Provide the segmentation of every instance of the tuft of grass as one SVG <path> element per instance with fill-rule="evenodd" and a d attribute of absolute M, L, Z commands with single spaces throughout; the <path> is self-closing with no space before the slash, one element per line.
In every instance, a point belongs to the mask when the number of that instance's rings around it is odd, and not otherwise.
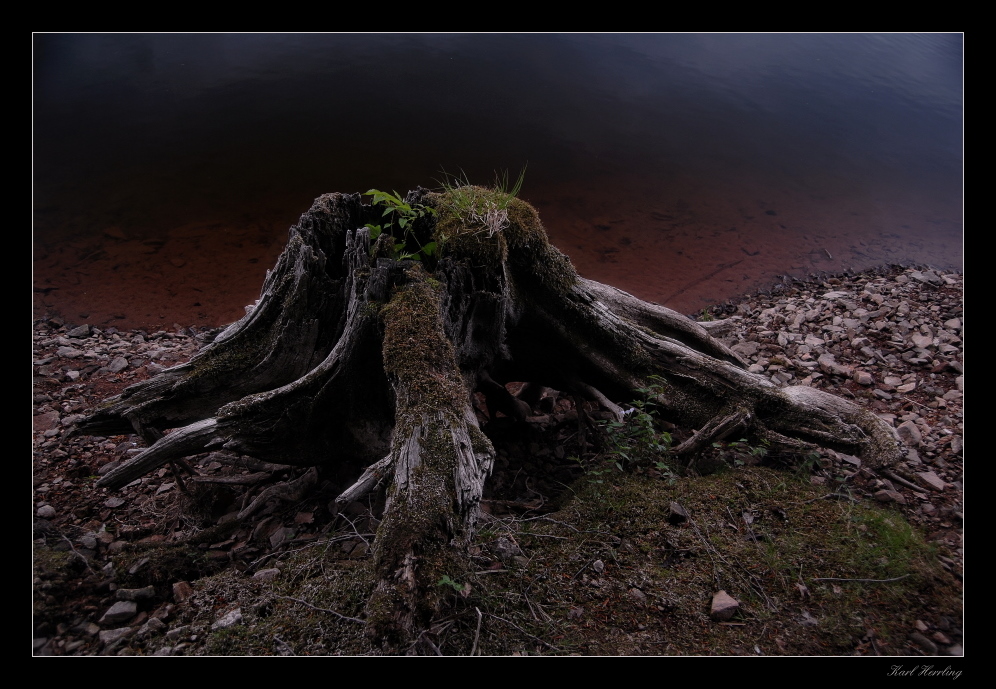
<path fill-rule="evenodd" d="M 442 169 L 442 179 L 437 181 L 443 189 L 444 199 L 444 210 L 461 217 L 468 225 L 477 226 L 492 236 L 509 226 L 508 206 L 519 194 L 524 182 L 526 167 L 524 165 L 515 180 L 511 182 L 508 170 L 496 172 L 493 185 L 489 188 L 473 185 L 462 168 L 459 174 L 451 174 Z"/>

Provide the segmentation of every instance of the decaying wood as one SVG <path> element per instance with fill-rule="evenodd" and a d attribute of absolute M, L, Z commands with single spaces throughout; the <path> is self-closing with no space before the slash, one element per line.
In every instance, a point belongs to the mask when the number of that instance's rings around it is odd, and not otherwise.
<path fill-rule="evenodd" d="M 461 207 L 448 196 L 415 190 L 407 201 L 436 207 L 438 214 L 417 221 L 415 236 L 440 242 L 440 256 L 431 267 L 390 257 L 391 241 L 372 243 L 364 225 L 380 217 L 356 195 L 323 195 L 290 231 L 287 247 L 265 280 L 260 298 L 243 319 L 229 326 L 188 363 L 167 370 L 107 401 L 79 425 L 82 431 L 100 436 L 137 431 L 151 447 L 99 480 L 98 485 L 116 489 L 169 462 L 217 448 L 280 465 L 337 467 L 360 477 L 336 502 L 343 505 L 382 483 L 388 486 L 386 507 L 374 544 L 378 582 L 366 608 L 370 634 L 391 642 L 412 641 L 440 605 L 437 580 L 473 536 L 482 493 L 495 453 L 480 427 L 470 399 L 474 390 L 485 393 L 489 407 L 515 419 L 527 414 L 529 405 L 509 394 L 503 382 L 525 381 L 596 401 L 616 415 L 654 381 L 661 393 L 654 401 L 667 420 L 698 432 L 676 449 L 688 455 L 732 433 L 793 448 L 821 446 L 860 456 L 868 466 L 889 465 L 899 458 L 899 441 L 889 425 L 848 401 L 808 387 L 779 388 L 766 378 L 748 372 L 742 360 L 701 325 L 671 310 L 578 276 L 565 256 L 550 245 L 533 208 L 515 199 L 506 204 L 507 223 L 498 232 L 481 227 L 482 209 Z"/>

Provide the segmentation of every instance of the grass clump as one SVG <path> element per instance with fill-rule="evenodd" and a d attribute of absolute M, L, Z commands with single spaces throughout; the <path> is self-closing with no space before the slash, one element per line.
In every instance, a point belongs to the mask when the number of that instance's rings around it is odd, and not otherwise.
<path fill-rule="evenodd" d="M 507 170 L 502 173 L 496 173 L 494 184 L 489 188 L 472 185 L 462 169 L 460 175 L 452 175 L 443 171 L 443 179 L 439 181 L 443 191 L 442 211 L 458 216 L 468 226 L 484 232 L 491 238 L 509 226 L 508 206 L 521 192 L 526 169 L 525 165 L 515 180 L 511 182 Z"/>

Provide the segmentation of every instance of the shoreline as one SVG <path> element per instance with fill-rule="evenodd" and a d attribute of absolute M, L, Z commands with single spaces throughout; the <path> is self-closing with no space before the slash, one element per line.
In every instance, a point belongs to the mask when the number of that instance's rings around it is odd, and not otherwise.
<path fill-rule="evenodd" d="M 115 589 L 133 590 L 134 580 L 107 566 L 135 548 L 173 544 L 187 537 L 190 525 L 183 516 L 184 499 L 166 468 L 114 494 L 93 487 L 94 479 L 142 445 L 137 436 L 77 437 L 68 434 L 78 416 L 128 385 L 187 359 L 217 331 L 195 325 L 172 330 L 102 329 L 42 320 L 34 324 L 33 504 L 36 563 L 34 653 L 45 655 L 201 655 L 209 652 L 211 609 L 184 591 L 210 590 L 217 582 L 249 600 L 260 594 L 257 569 L 278 577 L 288 546 L 263 539 L 244 552 L 251 535 L 265 528 L 293 530 L 297 549 L 333 537 L 336 517 L 325 508 L 335 491 L 320 491 L 289 512 L 262 513 L 241 528 L 247 535 L 210 541 L 202 555 L 224 571 L 218 576 L 175 583 L 172 598 L 156 595 L 131 616 L 111 617 Z M 937 552 L 937 565 L 949 582 L 937 586 L 950 602 L 938 607 L 903 598 L 902 610 L 879 606 L 876 625 L 886 634 L 833 654 L 884 655 L 963 655 L 963 342 L 963 274 L 897 267 L 814 281 L 793 280 L 768 296 L 756 295 L 723 305 L 723 332 L 717 333 L 754 371 L 780 385 L 810 385 L 848 398 L 890 422 L 908 448 L 902 461 L 885 471 L 870 471 L 853 457 L 825 451 L 807 478 L 818 495 L 843 491 L 852 499 L 900 513 Z M 511 485 L 527 458 L 510 455 L 488 480 Z M 783 638 L 820 632 L 786 611 L 779 618 Z M 599 581 L 625 598 L 632 585 L 624 569 L 616 583 L 609 567 Z M 56 555 L 82 558 L 88 565 L 48 572 L 44 563 Z M 227 470 L 212 453 L 194 462 L 205 478 Z M 542 480 L 528 483 L 522 496 L 511 495 L 510 504 L 552 490 Z M 370 557 L 358 541 L 351 553 L 338 556 L 358 566 Z M 696 601 L 711 594 L 682 579 L 679 588 Z M 798 655 L 825 655 L 818 645 L 797 650 Z M 776 642 L 765 646 L 765 653 L 788 655 Z M 697 646 L 677 646 L 670 653 L 695 653 Z M 651 491 L 669 491 L 664 481 Z M 556 457 L 556 446 L 544 455 Z"/>
<path fill-rule="evenodd" d="M 134 293 L 127 297 L 114 285 L 100 289 L 99 298 L 109 300 L 101 306 L 94 306 L 87 293 L 71 296 L 56 294 L 56 290 L 35 287 L 33 298 L 33 321 L 55 319 L 72 326 L 87 324 L 97 327 L 150 332 L 191 327 L 200 332 L 225 327 L 243 317 L 245 307 L 256 300 L 265 275 L 253 271 L 236 280 L 227 275 L 229 288 L 214 298 L 211 308 L 206 308 L 203 301 L 194 302 L 194 310 L 168 305 L 158 310 L 175 314 L 173 318 L 162 317 L 150 319 L 125 315 L 127 312 L 150 311 L 147 303 L 154 295 Z M 964 275 L 964 269 L 944 269 L 918 262 L 881 263 L 863 270 L 819 271 L 800 276 L 785 274 L 726 299 L 703 297 L 709 304 L 692 311 L 681 311 L 668 304 L 640 295 L 646 291 L 638 284 L 629 285 L 623 280 L 604 282 L 643 300 L 671 308 L 694 320 L 707 312 L 715 317 L 726 313 L 745 300 L 778 295 L 793 285 L 872 274 L 883 274 L 906 269 L 927 269 L 950 274 Z M 255 285 L 252 298 L 240 299 L 250 284 Z M 604 281 L 584 274 L 589 280 Z M 200 287 L 194 287 L 195 292 L 204 292 Z M 261 261 L 250 259 L 255 265 Z M 233 305 L 245 301 L 237 307 Z"/>

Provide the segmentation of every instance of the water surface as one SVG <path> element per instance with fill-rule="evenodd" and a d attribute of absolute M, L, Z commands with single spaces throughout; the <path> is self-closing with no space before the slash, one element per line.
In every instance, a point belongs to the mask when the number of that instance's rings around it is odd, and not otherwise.
<path fill-rule="evenodd" d="M 923 263 L 950 270 L 962 267 L 962 35 L 956 34 L 709 34 L 345 35 L 62 34 L 34 36 L 34 222 L 36 311 L 61 312 L 68 320 L 131 325 L 229 323 L 256 297 L 263 275 L 283 246 L 287 229 L 321 192 L 432 186 L 444 168 L 487 184 L 498 169 L 516 172 L 529 163 L 522 197 L 537 206 L 552 239 L 585 275 L 688 313 L 770 283 L 782 275 L 865 268 L 885 263 Z"/>

